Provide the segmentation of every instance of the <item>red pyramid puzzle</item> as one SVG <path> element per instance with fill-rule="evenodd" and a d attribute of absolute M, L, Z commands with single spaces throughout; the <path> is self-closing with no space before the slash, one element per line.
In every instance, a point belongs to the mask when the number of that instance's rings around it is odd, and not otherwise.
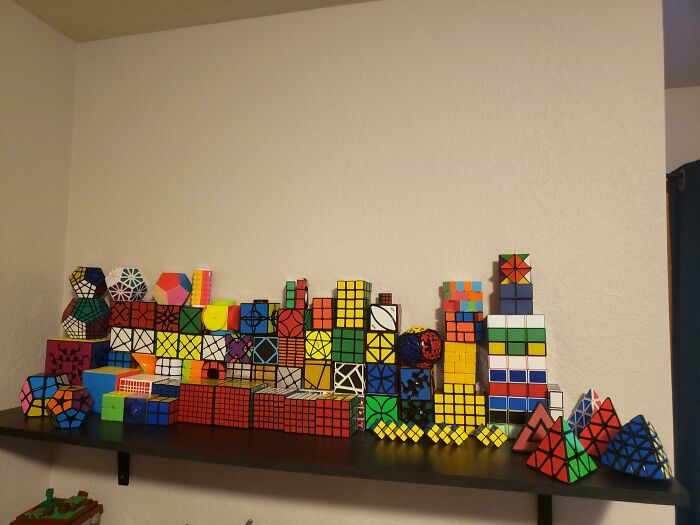
<path fill-rule="evenodd" d="M 606 398 L 597 411 L 592 417 L 587 426 L 585 426 L 579 435 L 579 439 L 586 452 L 593 456 L 601 456 L 605 451 L 608 445 L 616 434 L 620 431 L 621 424 L 615 410 L 610 398 Z"/>
<path fill-rule="evenodd" d="M 539 403 L 536 407 L 526 424 L 523 427 L 517 438 L 512 450 L 518 452 L 532 452 L 536 450 L 554 423 L 554 421 L 542 403 Z"/>
<path fill-rule="evenodd" d="M 569 425 L 560 417 L 554 423 L 547 434 L 537 448 L 528 459 L 527 464 L 544 474 L 568 484 L 573 483 L 593 472 L 597 468 L 590 455 L 586 452 Z"/>

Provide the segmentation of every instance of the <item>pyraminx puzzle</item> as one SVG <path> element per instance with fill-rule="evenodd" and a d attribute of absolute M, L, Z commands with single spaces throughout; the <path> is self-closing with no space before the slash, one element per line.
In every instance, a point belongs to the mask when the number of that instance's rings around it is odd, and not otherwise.
<path fill-rule="evenodd" d="M 593 416 L 597 411 L 601 404 L 600 396 L 595 390 L 591 389 L 580 397 L 569 417 L 568 422 L 576 435 L 579 435 L 583 428 L 587 426 Z"/>
<path fill-rule="evenodd" d="M 532 452 L 536 450 L 554 423 L 544 404 L 538 404 L 521 430 L 512 448 L 513 451 L 520 452 Z"/>
<path fill-rule="evenodd" d="M 595 413 L 591 418 L 587 426 L 585 426 L 578 436 L 581 443 L 589 454 L 593 456 L 601 456 L 605 451 L 609 443 L 620 430 L 621 424 L 610 398 L 606 398 Z"/>
<path fill-rule="evenodd" d="M 642 478 L 657 479 L 668 479 L 672 477 L 670 463 L 659 438 L 652 424 L 642 415 L 638 415 L 622 427 L 612 440 L 601 458 L 602 463 L 618 471 Z"/>
<path fill-rule="evenodd" d="M 527 464 L 544 474 L 554 478 L 564 483 L 571 484 L 595 471 L 597 467 L 590 456 L 586 452 L 567 422 L 560 418 L 554 423 L 537 448 L 528 459 Z"/>

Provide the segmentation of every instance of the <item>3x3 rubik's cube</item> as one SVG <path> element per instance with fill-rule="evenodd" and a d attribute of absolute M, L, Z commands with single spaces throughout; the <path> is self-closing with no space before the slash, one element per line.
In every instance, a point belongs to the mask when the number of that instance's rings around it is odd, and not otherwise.
<path fill-rule="evenodd" d="M 531 267 L 529 254 L 501 254 L 499 260 L 500 314 L 487 316 L 487 328 L 489 363 L 489 422 L 498 425 L 511 439 L 517 436 L 537 404 L 548 404 L 548 378 L 546 360 L 547 354 L 545 316 L 533 314 L 532 297 Z"/>

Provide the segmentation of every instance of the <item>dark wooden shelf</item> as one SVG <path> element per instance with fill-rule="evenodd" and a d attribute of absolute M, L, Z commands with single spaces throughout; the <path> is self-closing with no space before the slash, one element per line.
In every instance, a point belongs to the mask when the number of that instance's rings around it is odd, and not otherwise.
<path fill-rule="evenodd" d="M 380 441 L 361 432 L 350 439 L 323 438 L 270 431 L 240 430 L 184 424 L 178 424 L 170 427 L 134 426 L 102 421 L 92 414 L 81 429 L 66 431 L 55 430 L 47 418 L 24 418 L 19 408 L 0 411 L 0 434 L 22 438 L 118 451 L 119 455 L 120 484 L 128 483 L 129 453 L 247 467 L 367 479 L 530 493 L 537 494 L 541 506 L 552 502 L 545 497 L 552 495 L 666 505 L 687 506 L 690 500 L 686 489 L 675 479 L 667 481 L 647 481 L 628 476 L 603 467 L 591 476 L 569 487 L 538 473 L 526 466 L 526 455 L 511 453 L 510 442 L 499 449 L 485 448 L 472 438 L 460 447 L 425 444 L 418 445 Z"/>

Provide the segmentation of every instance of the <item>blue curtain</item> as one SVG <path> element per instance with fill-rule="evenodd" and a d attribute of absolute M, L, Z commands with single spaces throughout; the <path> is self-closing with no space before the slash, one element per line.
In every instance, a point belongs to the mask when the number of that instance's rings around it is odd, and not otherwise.
<path fill-rule="evenodd" d="M 698 499 L 700 487 L 700 160 L 679 168 L 667 176 L 667 184 L 671 259 L 672 359 L 674 414 L 675 475 L 691 493 L 691 508 L 677 508 L 677 525 L 700 525 L 700 503 Z"/>

